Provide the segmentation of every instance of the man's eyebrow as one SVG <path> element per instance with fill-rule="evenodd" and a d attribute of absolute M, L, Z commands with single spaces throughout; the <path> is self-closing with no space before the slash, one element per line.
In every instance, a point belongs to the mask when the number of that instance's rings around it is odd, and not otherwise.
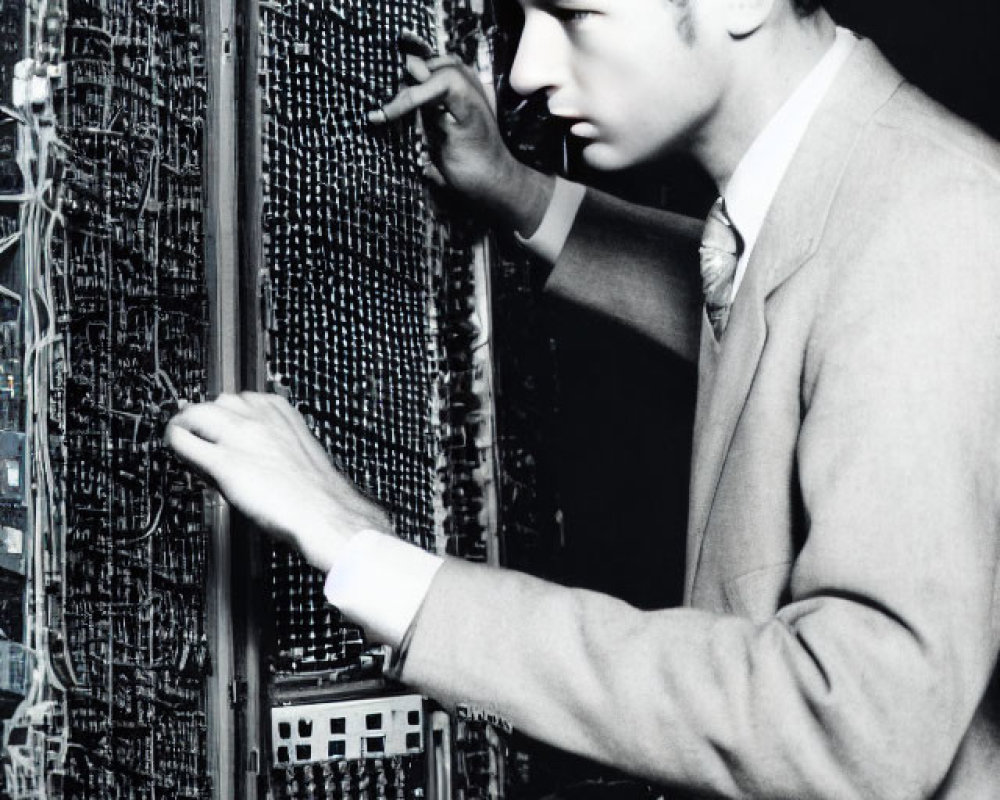
<path fill-rule="evenodd" d="M 543 11 L 547 11 L 558 8 L 582 7 L 590 5 L 586 0 L 524 0 L 524 5 L 534 7 Z"/>

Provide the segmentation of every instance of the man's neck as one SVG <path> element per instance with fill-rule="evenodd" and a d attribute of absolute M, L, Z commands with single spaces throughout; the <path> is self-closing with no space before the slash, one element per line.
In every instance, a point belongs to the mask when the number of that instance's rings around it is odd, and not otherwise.
<path fill-rule="evenodd" d="M 772 30 L 760 31 L 734 46 L 739 50 L 733 64 L 733 78 L 716 111 L 706 123 L 692 144 L 692 152 L 723 191 L 741 159 L 761 131 L 833 44 L 836 36 L 836 27 L 827 13 L 821 10 L 811 17 L 803 20 L 790 18 Z"/>

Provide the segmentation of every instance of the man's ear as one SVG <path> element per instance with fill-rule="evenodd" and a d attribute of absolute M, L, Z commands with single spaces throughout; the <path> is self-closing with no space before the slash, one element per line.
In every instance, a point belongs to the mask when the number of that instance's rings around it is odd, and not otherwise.
<path fill-rule="evenodd" d="M 734 39 L 741 39 L 751 35 L 761 28 L 773 10 L 775 3 L 782 0 L 723 0 L 725 10 L 727 29 L 730 36 Z"/>

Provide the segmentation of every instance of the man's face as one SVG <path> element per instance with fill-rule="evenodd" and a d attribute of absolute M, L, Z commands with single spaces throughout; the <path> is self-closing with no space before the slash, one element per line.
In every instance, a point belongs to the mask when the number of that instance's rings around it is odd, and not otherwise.
<path fill-rule="evenodd" d="M 525 26 L 511 75 L 511 86 L 522 95 L 544 89 L 552 114 L 572 121 L 572 132 L 585 142 L 583 156 L 591 167 L 606 170 L 620 169 L 653 159 L 670 149 L 695 145 L 721 96 L 726 62 L 703 12 L 715 0 L 529 0 L 520 0 L 525 13 Z"/>

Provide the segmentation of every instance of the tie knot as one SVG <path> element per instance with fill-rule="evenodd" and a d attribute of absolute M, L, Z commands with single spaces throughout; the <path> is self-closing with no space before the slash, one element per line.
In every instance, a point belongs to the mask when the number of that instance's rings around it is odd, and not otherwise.
<path fill-rule="evenodd" d="M 707 247 L 722 251 L 738 257 L 742 249 L 742 243 L 741 238 L 728 214 L 724 198 L 719 197 L 712 206 L 707 217 L 703 231 L 701 243 L 702 247 Z"/>
<path fill-rule="evenodd" d="M 712 206 L 704 226 L 700 250 L 701 274 L 707 313 L 717 339 L 721 338 L 727 324 L 735 276 L 742 248 L 742 241 L 726 210 L 724 199 L 720 196 Z"/>

